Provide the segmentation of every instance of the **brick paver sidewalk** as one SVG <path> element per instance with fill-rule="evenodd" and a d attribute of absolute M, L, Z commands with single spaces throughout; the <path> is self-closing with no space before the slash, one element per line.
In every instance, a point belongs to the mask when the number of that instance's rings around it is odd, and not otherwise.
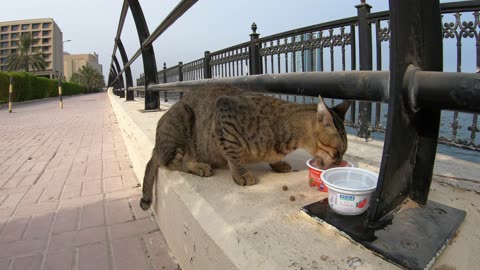
<path fill-rule="evenodd" d="M 10 114 L 4 107 L 0 111 L 0 269 L 73 269 L 77 270 L 110 269 L 178 269 L 170 257 L 161 233 L 153 218 L 138 207 L 140 193 L 138 182 L 130 165 L 125 145 L 106 93 L 65 98 L 63 111 L 59 109 L 58 101 L 53 99 L 14 106 L 14 113 Z"/>

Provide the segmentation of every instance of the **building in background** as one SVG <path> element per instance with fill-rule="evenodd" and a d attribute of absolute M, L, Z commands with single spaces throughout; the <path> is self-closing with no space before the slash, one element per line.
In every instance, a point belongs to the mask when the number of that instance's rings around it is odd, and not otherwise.
<path fill-rule="evenodd" d="M 74 54 L 64 53 L 64 75 L 66 81 L 70 81 L 72 74 L 76 72 L 83 66 L 88 64 L 99 71 L 103 75 L 102 69 L 102 65 L 98 63 L 98 54 L 95 53 L 91 54 Z"/>
<path fill-rule="evenodd" d="M 17 52 L 18 40 L 21 34 L 25 33 L 29 33 L 34 40 L 32 47 L 32 53 L 36 53 L 41 52 L 47 63 L 46 71 L 32 71 L 35 75 L 53 78 L 59 77 L 64 70 L 63 63 L 63 35 L 60 29 L 53 19 L 49 18 L 42 19 L 36 19 L 0 22 L 0 71 L 7 71 L 7 65 L 6 65 L 8 56 Z"/>

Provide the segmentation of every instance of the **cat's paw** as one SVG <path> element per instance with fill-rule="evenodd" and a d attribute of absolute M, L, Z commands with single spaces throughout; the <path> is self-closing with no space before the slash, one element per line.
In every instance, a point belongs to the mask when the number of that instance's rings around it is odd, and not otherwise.
<path fill-rule="evenodd" d="M 192 173 L 202 177 L 209 177 L 213 175 L 213 171 L 210 165 L 203 163 L 195 163 L 188 166 L 191 168 L 189 168 L 191 172 Z"/>
<path fill-rule="evenodd" d="M 277 162 L 269 164 L 273 171 L 281 173 L 286 173 L 291 171 L 292 169 L 292 168 L 290 164 L 284 161 L 280 161 L 278 162 Z"/>
<path fill-rule="evenodd" d="M 255 178 L 252 173 L 251 173 L 247 171 L 247 172 L 241 175 L 233 175 L 233 178 L 235 182 L 239 185 L 244 186 L 248 186 L 256 184 L 256 182 Z"/>
<path fill-rule="evenodd" d="M 152 201 L 150 200 L 146 200 L 143 198 L 141 198 L 140 203 L 140 207 L 145 211 L 147 211 L 150 207 L 152 203 Z"/>

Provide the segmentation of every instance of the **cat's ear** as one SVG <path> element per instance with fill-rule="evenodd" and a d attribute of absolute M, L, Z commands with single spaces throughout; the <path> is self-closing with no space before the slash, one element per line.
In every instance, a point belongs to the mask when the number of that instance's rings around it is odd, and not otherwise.
<path fill-rule="evenodd" d="M 341 118 L 343 120 L 345 119 L 345 115 L 352 103 L 351 101 L 343 101 L 343 102 L 337 105 L 333 108 L 332 108 Z"/>
<path fill-rule="evenodd" d="M 322 123 L 324 127 L 327 127 L 333 125 L 333 119 L 331 114 L 325 104 L 322 97 L 320 96 L 318 96 L 317 115 L 317 120 L 321 123 Z"/>

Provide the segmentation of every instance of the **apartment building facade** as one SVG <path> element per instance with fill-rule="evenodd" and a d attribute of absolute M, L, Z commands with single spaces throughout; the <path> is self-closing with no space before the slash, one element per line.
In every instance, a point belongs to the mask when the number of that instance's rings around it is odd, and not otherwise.
<path fill-rule="evenodd" d="M 87 64 L 96 69 L 103 75 L 102 69 L 102 65 L 98 63 L 98 54 L 94 53 L 92 54 L 74 54 L 64 53 L 64 71 L 63 71 L 66 81 L 70 81 L 71 75 L 79 70 L 79 69 Z"/>
<path fill-rule="evenodd" d="M 34 40 L 32 46 L 32 53 L 41 53 L 47 64 L 46 70 L 42 71 L 31 70 L 35 75 L 56 78 L 60 76 L 64 69 L 63 66 L 63 35 L 60 29 L 53 19 L 49 18 L 45 18 L 41 19 L 21 20 L 14 21 L 0 22 L 0 71 L 7 71 L 7 59 L 9 55 L 17 53 L 18 45 L 18 40 L 21 34 L 28 33 Z"/>

